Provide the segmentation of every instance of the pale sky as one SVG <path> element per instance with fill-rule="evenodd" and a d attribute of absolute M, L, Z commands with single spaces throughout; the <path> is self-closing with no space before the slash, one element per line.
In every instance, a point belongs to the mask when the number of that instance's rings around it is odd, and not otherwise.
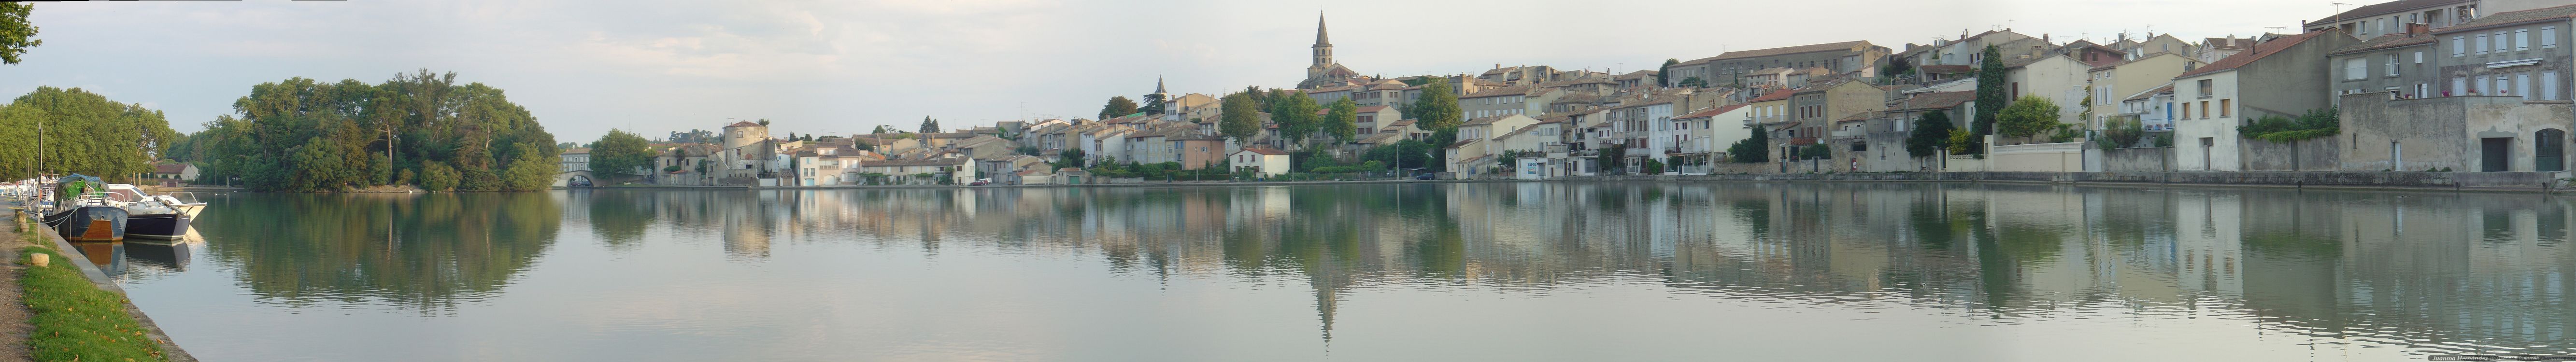
<path fill-rule="evenodd" d="M 1303 78 L 1318 11 L 1329 14 L 1337 61 L 1365 74 L 1396 76 L 1480 72 L 1499 64 L 1628 71 L 1653 68 L 1666 58 L 1694 59 L 1735 51 L 1863 39 L 1901 51 L 1906 43 L 2004 27 L 2064 43 L 2076 37 L 2107 38 L 2123 31 L 2169 33 L 2187 39 L 2295 31 L 2301 20 L 2333 14 L 2332 1 L 2211 0 L 1909 1 L 1831 0 L 1775 1 L 1629 0 L 1323 1 L 1048 1 L 1044 0 L 672 1 L 359 0 L 338 2 L 257 0 L 237 2 L 118 2 L 38 3 L 32 16 L 46 45 L 29 50 L 21 64 L 0 66 L 0 93 L 11 99 L 38 86 L 76 87 L 165 111 L 174 128 L 186 133 L 224 113 L 255 84 L 294 77 L 379 82 L 423 67 L 503 89 L 564 141 L 589 142 L 612 128 L 635 130 L 650 138 L 678 130 L 719 128 L 730 119 L 772 119 L 774 133 L 859 133 L 883 123 L 911 130 L 927 114 L 949 129 L 1029 117 L 1091 118 L 1108 97 L 1149 94 L 1156 76 L 1167 77 L 1171 92 L 1216 94 L 1250 85 L 1288 88 Z"/>

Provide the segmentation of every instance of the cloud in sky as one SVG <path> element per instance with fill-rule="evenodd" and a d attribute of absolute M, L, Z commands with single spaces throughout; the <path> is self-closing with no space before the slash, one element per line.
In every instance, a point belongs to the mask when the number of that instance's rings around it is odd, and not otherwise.
<path fill-rule="evenodd" d="M 416 69 L 459 72 L 460 79 L 493 85 L 536 114 L 561 140 L 586 142 L 612 128 L 634 129 L 650 137 L 677 130 L 718 128 L 729 119 L 771 118 L 781 132 L 857 133 L 885 123 L 908 129 L 928 115 L 951 127 L 1030 117 L 1087 117 L 1109 96 L 1149 93 L 1157 76 L 1167 77 L 1174 92 L 1219 93 L 1249 85 L 1284 88 L 1302 79 L 1317 12 L 1329 11 L 1338 61 L 1365 73 L 1393 76 L 1479 72 L 1495 65 L 1529 64 L 1623 72 L 1652 68 L 1665 58 L 1691 59 L 1742 50 L 1860 39 L 1895 48 L 1940 36 L 2010 25 L 2023 34 L 2050 34 L 2059 42 L 2153 29 L 2193 38 L 2256 34 L 2332 13 L 2330 5 L 2264 1 L 1928 1 L 1822 0 L 1800 1 L 1320 1 L 1316 2 L 965 0 L 609 1 L 361 0 L 338 2 L 125 2 L 39 3 L 32 17 L 47 44 L 29 51 L 23 64 L 0 67 L 0 93 L 22 94 L 38 86 L 78 87 L 166 110 L 175 128 L 190 132 L 229 109 L 252 85 L 295 77 L 376 82 Z"/>

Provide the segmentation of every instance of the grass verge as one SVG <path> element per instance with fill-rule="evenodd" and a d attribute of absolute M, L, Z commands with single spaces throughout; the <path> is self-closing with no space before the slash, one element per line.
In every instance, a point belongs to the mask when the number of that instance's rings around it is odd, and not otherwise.
<path fill-rule="evenodd" d="M 68 257 L 49 248 L 31 246 L 22 250 L 19 261 L 31 260 L 31 254 L 50 254 L 51 264 L 43 267 L 27 266 L 20 280 L 23 290 L 22 296 L 31 311 L 30 322 L 35 328 L 27 342 L 35 361 L 166 361 L 156 342 L 146 337 L 143 328 L 126 310 L 124 296 L 99 289 L 74 265 L 84 259 Z M 45 239 L 32 232 L 24 232 L 31 241 Z"/>

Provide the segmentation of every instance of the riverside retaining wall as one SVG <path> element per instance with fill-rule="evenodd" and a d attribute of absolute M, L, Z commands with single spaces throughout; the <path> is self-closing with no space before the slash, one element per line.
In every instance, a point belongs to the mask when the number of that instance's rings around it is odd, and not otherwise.
<path fill-rule="evenodd" d="M 2139 183 L 2282 186 L 2417 187 L 2455 188 L 2464 187 L 2503 188 L 2554 188 L 2560 183 L 2556 173 L 2538 172 L 2330 172 L 1977 172 L 1887 173 L 1773 174 L 1731 174 L 1690 176 L 1672 175 L 1650 176 L 1574 176 L 1551 179 L 1555 181 L 1682 181 L 1719 182 L 1964 182 L 1983 181 L 2071 183 Z"/>

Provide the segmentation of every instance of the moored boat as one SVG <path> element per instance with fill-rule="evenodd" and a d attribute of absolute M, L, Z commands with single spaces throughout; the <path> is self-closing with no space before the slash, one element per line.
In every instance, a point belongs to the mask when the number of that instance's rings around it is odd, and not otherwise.
<path fill-rule="evenodd" d="M 149 195 L 133 185 L 125 184 L 109 184 L 108 188 L 113 197 L 128 214 L 123 228 L 126 238 L 169 240 L 181 238 L 186 232 L 194 214 L 182 208 L 182 204 L 176 198 L 165 195 Z"/>
<path fill-rule="evenodd" d="M 122 241 L 125 237 L 125 230 L 129 213 L 106 190 L 105 183 L 95 177 L 73 174 L 62 178 L 51 192 L 54 201 L 52 210 L 44 215 L 41 222 L 56 230 L 64 239 L 72 241 Z"/>

